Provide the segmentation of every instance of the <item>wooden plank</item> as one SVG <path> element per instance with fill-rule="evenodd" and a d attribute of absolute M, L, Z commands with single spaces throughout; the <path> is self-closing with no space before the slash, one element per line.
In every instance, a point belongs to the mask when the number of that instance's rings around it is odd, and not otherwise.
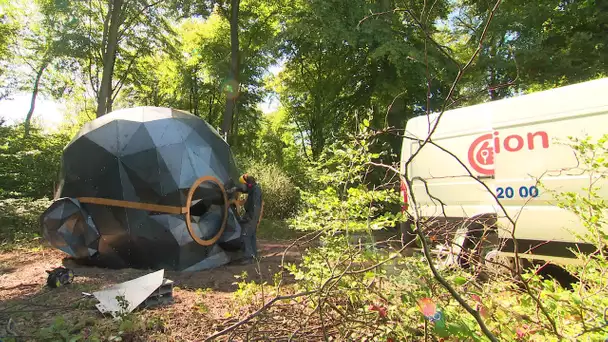
<path fill-rule="evenodd" d="M 110 206 L 134 209 L 144 210 L 148 211 L 179 215 L 187 212 L 187 207 L 182 207 L 161 205 L 145 203 L 128 201 L 111 199 L 104 198 L 86 197 L 79 197 L 78 200 L 82 203 Z"/>

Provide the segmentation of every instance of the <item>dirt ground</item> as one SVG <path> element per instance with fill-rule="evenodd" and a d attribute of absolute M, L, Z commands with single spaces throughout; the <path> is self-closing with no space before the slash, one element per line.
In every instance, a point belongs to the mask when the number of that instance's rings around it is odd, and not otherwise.
<path fill-rule="evenodd" d="M 290 242 L 259 241 L 261 260 L 259 264 L 245 265 L 228 265 L 215 269 L 197 272 L 183 272 L 165 271 L 165 277 L 175 282 L 174 304 L 158 308 L 141 310 L 136 313 L 138 319 L 116 327 L 117 323 L 99 313 L 94 305 L 97 301 L 82 297 L 82 292 L 94 292 L 114 284 L 130 280 L 148 273 L 150 271 L 132 269 L 112 270 L 79 265 L 66 258 L 64 253 L 48 247 L 37 251 L 17 251 L 0 254 L 0 341 L 14 340 L 19 341 L 61 340 L 68 341 L 85 340 L 94 335 L 103 335 L 101 340 L 108 340 L 113 334 L 117 341 L 139 340 L 152 341 L 201 341 L 214 332 L 223 329 L 253 310 L 235 300 L 234 292 L 238 289 L 235 276 L 247 272 L 249 280 L 272 283 L 273 275 L 279 271 L 283 254 Z M 62 265 L 74 270 L 76 277 L 73 284 L 56 289 L 46 288 L 46 271 Z M 297 262 L 302 251 L 295 247 L 285 255 L 285 262 Z M 130 336 L 127 331 L 138 331 Z M 82 336 L 78 340 L 71 336 Z M 292 280 L 285 278 L 287 284 Z M 43 338 L 40 331 L 45 331 Z M 146 336 L 141 336 L 143 330 Z"/>

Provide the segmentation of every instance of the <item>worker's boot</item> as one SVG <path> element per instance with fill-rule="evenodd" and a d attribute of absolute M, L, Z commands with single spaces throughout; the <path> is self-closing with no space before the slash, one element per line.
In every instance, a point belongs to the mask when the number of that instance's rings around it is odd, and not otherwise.
<path fill-rule="evenodd" d="M 249 265 L 254 263 L 254 259 L 250 257 L 242 259 L 238 263 L 238 265 Z"/>

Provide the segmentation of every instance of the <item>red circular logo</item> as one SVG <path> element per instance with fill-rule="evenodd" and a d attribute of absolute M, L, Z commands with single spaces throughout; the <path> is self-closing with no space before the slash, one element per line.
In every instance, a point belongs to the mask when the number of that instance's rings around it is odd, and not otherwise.
<path fill-rule="evenodd" d="M 481 136 L 474 140 L 470 146 L 468 152 L 468 159 L 471 166 L 475 171 L 484 175 L 494 175 L 494 157 L 495 151 L 491 144 L 493 135 L 489 133 Z"/>

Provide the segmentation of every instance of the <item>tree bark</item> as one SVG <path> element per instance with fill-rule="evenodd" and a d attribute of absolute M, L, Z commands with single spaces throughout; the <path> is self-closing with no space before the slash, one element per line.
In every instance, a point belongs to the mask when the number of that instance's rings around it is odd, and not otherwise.
<path fill-rule="evenodd" d="M 238 85 L 239 73 L 239 52 L 238 23 L 238 19 L 240 0 L 231 0 L 231 8 L 230 25 L 231 35 L 231 64 L 229 81 L 235 82 L 233 84 Z M 237 85 L 237 89 L 233 89 L 234 94 L 228 94 L 221 128 L 224 134 L 226 134 L 227 140 L 232 134 L 233 118 L 233 114 L 237 103 L 238 93 L 239 90 Z"/>
<path fill-rule="evenodd" d="M 214 120 L 213 119 L 213 107 L 215 99 L 215 91 L 212 87 L 211 94 L 209 101 L 209 105 L 208 114 L 207 120 L 209 124 L 213 125 Z"/>
<path fill-rule="evenodd" d="M 37 72 L 32 93 L 30 108 L 27 114 L 24 124 L 24 138 L 27 138 L 29 136 L 31 124 L 31 119 L 34 113 L 37 96 L 39 92 L 39 87 L 42 76 L 49 63 L 49 60 L 43 60 Z"/>
<path fill-rule="evenodd" d="M 193 87 L 193 113 L 195 116 L 199 116 L 199 100 L 198 91 L 199 93 L 198 86 L 198 77 L 197 79 L 198 68 L 196 67 L 195 66 L 192 77 Z"/>
<path fill-rule="evenodd" d="M 108 30 L 107 41 L 102 42 L 103 52 L 103 67 L 102 78 L 99 90 L 97 102 L 97 117 L 100 117 L 112 110 L 112 81 L 118 44 L 118 34 L 122 19 L 121 15 L 123 8 L 123 0 L 108 0 L 108 8 L 111 13 Z"/>
<path fill-rule="evenodd" d="M 235 101 L 235 105 L 233 109 L 233 120 L 231 130 L 231 137 L 229 141 L 230 145 L 233 146 L 237 146 L 238 142 L 238 136 L 239 128 L 238 130 L 239 120 L 239 112 Z"/>

